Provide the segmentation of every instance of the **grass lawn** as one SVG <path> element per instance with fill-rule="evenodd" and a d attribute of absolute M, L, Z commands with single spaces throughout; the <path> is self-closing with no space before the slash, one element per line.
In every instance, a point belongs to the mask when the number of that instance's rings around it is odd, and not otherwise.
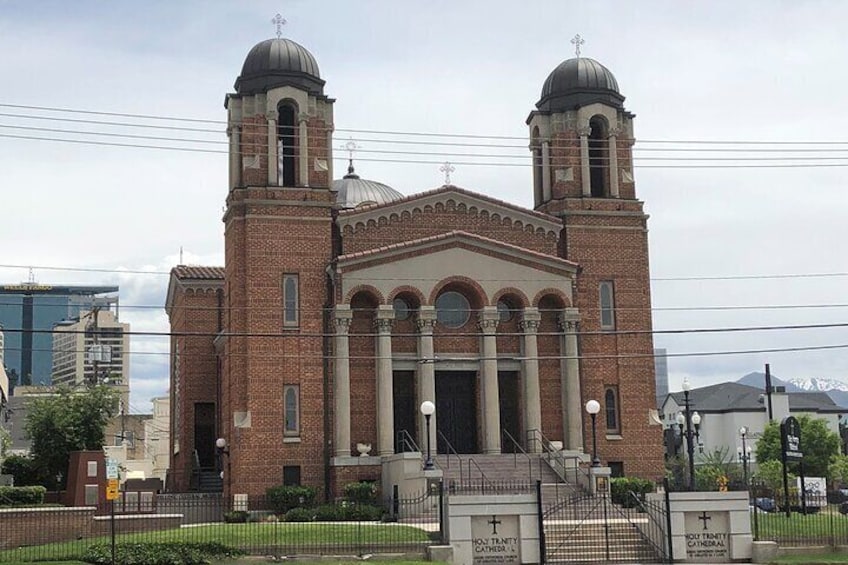
<path fill-rule="evenodd" d="M 800 555 L 786 556 L 772 561 L 772 563 L 779 564 L 808 564 L 813 563 L 817 564 L 822 563 L 848 563 L 848 554 L 842 553 L 831 552 L 829 553 L 820 553 Z"/>
<path fill-rule="evenodd" d="M 276 552 L 294 554 L 299 553 L 356 554 L 361 550 L 368 553 L 422 545 L 430 539 L 426 531 L 411 526 L 396 524 L 360 523 L 269 523 L 215 524 L 187 527 L 153 532 L 117 535 L 116 542 L 207 542 L 212 541 L 243 549 L 250 554 L 268 554 Z M 80 556 L 91 543 L 108 543 L 108 536 L 74 541 L 0 551 L 0 562 L 29 562 L 48 559 L 72 560 Z"/>
<path fill-rule="evenodd" d="M 829 543 L 831 537 L 842 543 L 848 543 L 848 516 L 843 516 L 833 509 L 829 507 L 816 514 L 805 515 L 793 512 L 789 518 L 783 513 L 758 513 L 756 517 L 757 521 L 757 536 L 759 540 L 788 541 L 814 541 L 818 540 L 824 543 Z"/>
<path fill-rule="evenodd" d="M 323 559 L 320 561 L 297 560 L 296 565 L 362 565 L 362 560 L 343 560 Z M 438 565 L 438 562 L 424 561 L 381 560 L 379 565 Z M 217 562 L 213 565 L 255 565 L 262 562 L 253 558 L 251 559 L 239 559 L 227 561 Z M 38 565 L 89 565 L 89 564 L 79 561 L 42 561 Z M 17 561 L 11 562 L 4 562 L 4 565 L 29 565 L 33 562 Z"/>

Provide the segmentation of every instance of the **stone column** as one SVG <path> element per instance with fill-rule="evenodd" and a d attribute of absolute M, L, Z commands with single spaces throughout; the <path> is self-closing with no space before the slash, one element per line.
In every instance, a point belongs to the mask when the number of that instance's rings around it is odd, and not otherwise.
<path fill-rule="evenodd" d="M 334 324 L 335 328 L 334 347 L 334 384 L 333 388 L 334 406 L 334 453 L 336 457 L 349 457 L 351 453 L 350 420 L 350 378 L 349 355 L 349 331 L 353 315 L 350 305 L 343 304 L 335 306 Z"/>
<path fill-rule="evenodd" d="M 478 324 L 481 331 L 481 358 L 480 368 L 481 372 L 483 415 L 483 439 L 482 452 L 488 454 L 501 453 L 500 410 L 498 380 L 497 345 L 497 325 L 499 321 L 500 315 L 496 307 L 486 306 L 479 315 Z"/>
<path fill-rule="evenodd" d="M 617 137 L 620 131 L 616 128 L 612 128 L 609 133 L 608 148 L 609 159 L 610 187 L 610 193 L 612 197 L 617 198 L 619 197 L 619 174 L 617 154 Z"/>
<path fill-rule="evenodd" d="M 282 178 L 279 174 L 279 168 L 277 142 L 277 131 L 276 114 L 268 117 L 268 167 L 267 171 L 268 177 L 268 186 L 279 186 Z"/>
<path fill-rule="evenodd" d="M 328 129 L 326 136 L 327 160 L 327 175 L 328 183 L 327 188 L 332 188 L 332 183 L 334 178 L 333 173 L 334 173 L 333 158 L 333 135 L 334 129 L 331 125 Z"/>
<path fill-rule="evenodd" d="M 551 171 L 550 148 L 550 142 L 545 140 L 542 144 L 542 189 L 543 201 L 548 202 L 551 198 Z"/>
<path fill-rule="evenodd" d="M 242 175 L 242 161 L 240 143 L 240 126 L 229 126 L 228 131 L 230 141 L 229 145 L 230 157 L 230 189 L 240 186 Z"/>
<path fill-rule="evenodd" d="M 415 408 L 417 413 L 418 421 L 418 437 L 419 447 L 422 452 L 426 451 L 426 441 L 425 432 L 426 428 L 425 419 L 419 409 L 421 403 L 428 400 L 436 404 L 435 383 L 435 359 L 433 334 L 436 323 L 436 312 L 434 306 L 420 306 L 416 322 L 419 331 L 418 340 L 418 402 Z M 438 411 L 431 416 L 430 427 L 430 436 L 431 448 L 436 453 L 437 440 L 436 425 L 438 416 Z"/>
<path fill-rule="evenodd" d="M 299 118 L 299 133 L 298 137 L 299 143 L 299 163 L 300 185 L 304 187 L 309 187 L 309 153 L 308 149 L 309 141 L 307 121 L 309 115 L 301 114 Z"/>
<path fill-rule="evenodd" d="M 581 180 L 582 188 L 582 193 L 584 197 L 591 197 L 591 191 L 590 163 L 588 137 L 591 131 L 590 127 L 579 128 L 578 132 L 580 139 Z"/>
<path fill-rule="evenodd" d="M 377 408 L 377 453 L 382 456 L 394 454 L 393 387 L 393 371 L 391 334 L 394 317 L 394 311 L 392 306 L 380 305 L 376 314 L 375 325 L 377 332 L 376 342 L 377 372 L 376 404 Z"/>
<path fill-rule="evenodd" d="M 562 313 L 559 320 L 563 332 L 561 340 L 561 350 L 563 357 L 561 364 L 561 376 L 562 404 L 564 411 L 563 427 L 565 431 L 566 449 L 577 450 L 583 449 L 582 412 L 579 354 L 577 334 L 580 317 L 577 308 L 565 308 Z"/>
<path fill-rule="evenodd" d="M 532 430 L 542 431 L 541 412 L 537 334 L 541 318 L 538 308 L 530 307 L 523 310 L 520 326 L 523 333 L 521 341 L 522 371 L 525 423 L 524 421 L 525 436 Z M 534 440 L 526 444 L 527 452 L 539 452 L 542 445 Z"/>

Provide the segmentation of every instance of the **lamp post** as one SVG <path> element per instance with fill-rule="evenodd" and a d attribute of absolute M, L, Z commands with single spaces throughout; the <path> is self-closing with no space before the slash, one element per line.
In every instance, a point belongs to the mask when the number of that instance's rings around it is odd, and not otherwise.
<path fill-rule="evenodd" d="M 741 438 L 741 447 L 738 451 L 739 460 L 742 462 L 743 468 L 743 478 L 746 488 L 748 484 L 748 465 L 751 452 L 751 448 L 747 444 L 747 436 L 748 430 L 744 425 L 738 430 Z"/>
<path fill-rule="evenodd" d="M 593 455 L 592 462 L 592 467 L 600 467 L 600 460 L 597 453 L 596 428 L 596 417 L 600 410 L 600 405 L 598 401 L 591 399 L 585 405 L 586 412 L 590 415 L 592 427 L 592 451 Z"/>
<path fill-rule="evenodd" d="M 689 490 L 694 492 L 695 488 L 694 461 L 694 440 L 693 423 L 691 411 L 691 405 L 689 396 L 691 388 L 688 378 L 684 378 L 682 385 L 684 397 L 684 413 L 683 418 L 685 422 L 685 434 L 687 446 L 689 477 Z M 677 422 L 682 425 L 680 414 L 678 414 Z M 698 416 L 698 424 L 700 424 L 700 416 Z"/>
<path fill-rule="evenodd" d="M 420 406 L 420 410 L 425 418 L 427 452 L 423 470 L 434 470 L 434 463 L 431 454 L 430 427 L 430 422 L 432 414 L 435 412 L 435 406 L 433 402 L 429 401 L 424 401 Z"/>

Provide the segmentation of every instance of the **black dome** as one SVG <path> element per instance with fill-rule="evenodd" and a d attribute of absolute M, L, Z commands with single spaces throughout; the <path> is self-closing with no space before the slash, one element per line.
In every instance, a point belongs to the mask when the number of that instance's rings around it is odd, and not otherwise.
<path fill-rule="evenodd" d="M 596 102 L 606 103 L 619 108 L 623 107 L 624 96 L 620 94 L 617 81 L 612 73 L 598 61 L 590 58 L 581 57 L 565 60 L 550 73 L 543 86 L 540 100 L 536 105 L 539 110 L 546 111 L 564 111 Z"/>
<path fill-rule="evenodd" d="M 247 55 L 240 75 L 235 82 L 235 89 L 240 94 L 253 94 L 266 92 L 272 88 L 280 86 L 295 86 L 317 94 L 323 94 L 323 87 L 325 83 L 320 77 L 318 66 L 314 56 L 300 44 L 286 38 L 275 38 L 263 41 L 254 46 Z"/>

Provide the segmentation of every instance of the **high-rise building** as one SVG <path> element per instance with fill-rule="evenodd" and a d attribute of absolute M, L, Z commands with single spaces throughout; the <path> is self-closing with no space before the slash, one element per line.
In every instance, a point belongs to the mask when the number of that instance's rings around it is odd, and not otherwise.
<path fill-rule="evenodd" d="M 118 292 L 119 286 L 64 286 L 27 282 L 16 284 L 7 284 L 0 286 L 0 322 L 4 327 L 5 354 L 3 359 L 13 385 L 51 385 L 52 363 L 52 329 L 60 321 L 78 318 L 82 311 L 89 310 L 96 304 L 117 304 L 117 296 L 106 296 Z"/>
<path fill-rule="evenodd" d="M 52 384 L 57 385 L 74 386 L 99 383 L 114 385 L 127 385 L 129 361 L 129 324 L 120 322 L 114 311 L 107 309 L 96 309 L 91 311 L 82 312 L 78 319 L 59 322 L 54 326 L 52 347 L 53 355 Z"/>

